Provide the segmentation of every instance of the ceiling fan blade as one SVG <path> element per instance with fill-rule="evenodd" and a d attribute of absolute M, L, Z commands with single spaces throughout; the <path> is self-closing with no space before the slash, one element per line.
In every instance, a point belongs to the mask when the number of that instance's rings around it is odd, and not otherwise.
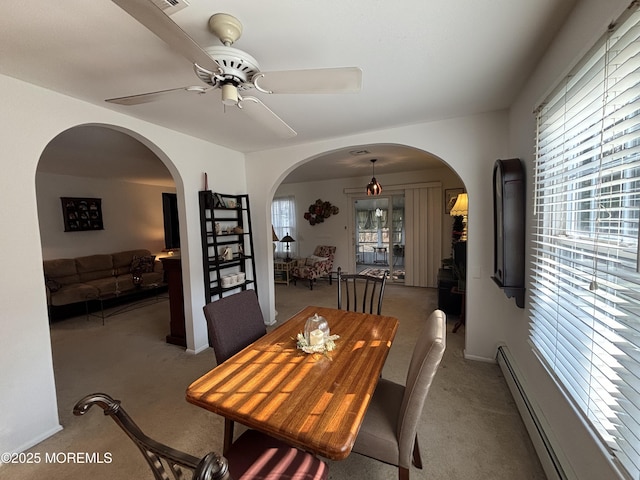
<path fill-rule="evenodd" d="M 157 6 L 149 0 L 111 0 L 119 6 L 135 19 L 165 42 L 172 48 L 193 63 L 213 72 L 217 71 L 219 67 L 217 63 L 188 35 Z"/>
<path fill-rule="evenodd" d="M 262 72 L 256 75 L 253 80 L 255 87 L 265 93 L 308 93 L 312 94 L 331 93 L 356 93 L 360 91 L 362 80 L 362 70 L 357 67 L 347 67 L 343 68 L 336 68 L 301 70 Z"/>
<path fill-rule="evenodd" d="M 253 97 L 243 97 L 238 103 L 239 108 L 252 118 L 282 138 L 291 138 L 296 136 L 297 134 L 294 130 L 257 98 Z"/>
<path fill-rule="evenodd" d="M 157 100 L 160 98 L 170 94 L 186 91 L 187 92 L 206 93 L 208 88 L 197 86 L 190 86 L 164 90 L 129 96 L 108 99 L 104 101 L 111 103 L 130 106 L 152 102 Z"/>

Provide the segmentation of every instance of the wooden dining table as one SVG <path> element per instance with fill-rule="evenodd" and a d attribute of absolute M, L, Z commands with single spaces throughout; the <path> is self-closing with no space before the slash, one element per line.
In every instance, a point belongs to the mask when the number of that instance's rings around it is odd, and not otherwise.
<path fill-rule="evenodd" d="M 350 453 L 379 378 L 398 327 L 397 318 L 313 306 L 309 306 L 191 384 L 186 391 L 187 401 L 231 420 L 271 435 L 299 448 L 333 460 L 345 459 Z M 325 353 L 305 353 L 296 347 L 296 335 L 303 332 L 307 319 L 317 313 L 328 320 L 331 335 L 339 335 L 333 351 Z"/>

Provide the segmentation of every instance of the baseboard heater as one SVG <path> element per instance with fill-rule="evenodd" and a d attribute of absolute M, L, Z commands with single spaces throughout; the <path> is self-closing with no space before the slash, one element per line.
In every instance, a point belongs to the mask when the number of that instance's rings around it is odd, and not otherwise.
<path fill-rule="evenodd" d="M 552 446 L 537 415 L 527 395 L 526 389 L 518 374 L 513 361 L 510 361 L 510 353 L 506 347 L 500 346 L 497 353 L 497 361 L 502 371 L 510 390 L 519 410 L 521 416 L 547 476 L 548 480 L 566 480 L 568 479 Z"/>

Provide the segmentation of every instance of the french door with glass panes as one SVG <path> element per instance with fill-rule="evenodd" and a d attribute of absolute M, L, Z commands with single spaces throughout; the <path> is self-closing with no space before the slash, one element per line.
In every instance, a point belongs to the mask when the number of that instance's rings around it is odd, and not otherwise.
<path fill-rule="evenodd" d="M 378 274 L 386 270 L 390 271 L 389 280 L 396 282 L 404 282 L 405 275 L 404 254 L 405 240 L 404 209 L 404 195 L 394 195 L 383 197 L 369 197 L 357 198 L 353 200 L 354 215 L 355 249 L 356 272 L 364 272 L 372 274 Z"/>

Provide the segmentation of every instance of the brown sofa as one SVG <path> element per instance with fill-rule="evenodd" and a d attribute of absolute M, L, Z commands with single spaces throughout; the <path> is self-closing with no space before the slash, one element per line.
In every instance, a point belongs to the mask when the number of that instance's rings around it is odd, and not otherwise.
<path fill-rule="evenodd" d="M 162 264 L 147 249 L 139 249 L 108 254 L 99 254 L 81 257 L 47 260 L 43 262 L 46 287 L 47 291 L 47 302 L 49 306 L 60 306 L 80 302 L 106 294 L 118 292 L 124 294 L 137 291 L 133 281 L 133 272 L 139 273 L 142 278 L 142 287 L 162 283 L 164 275 Z"/>

